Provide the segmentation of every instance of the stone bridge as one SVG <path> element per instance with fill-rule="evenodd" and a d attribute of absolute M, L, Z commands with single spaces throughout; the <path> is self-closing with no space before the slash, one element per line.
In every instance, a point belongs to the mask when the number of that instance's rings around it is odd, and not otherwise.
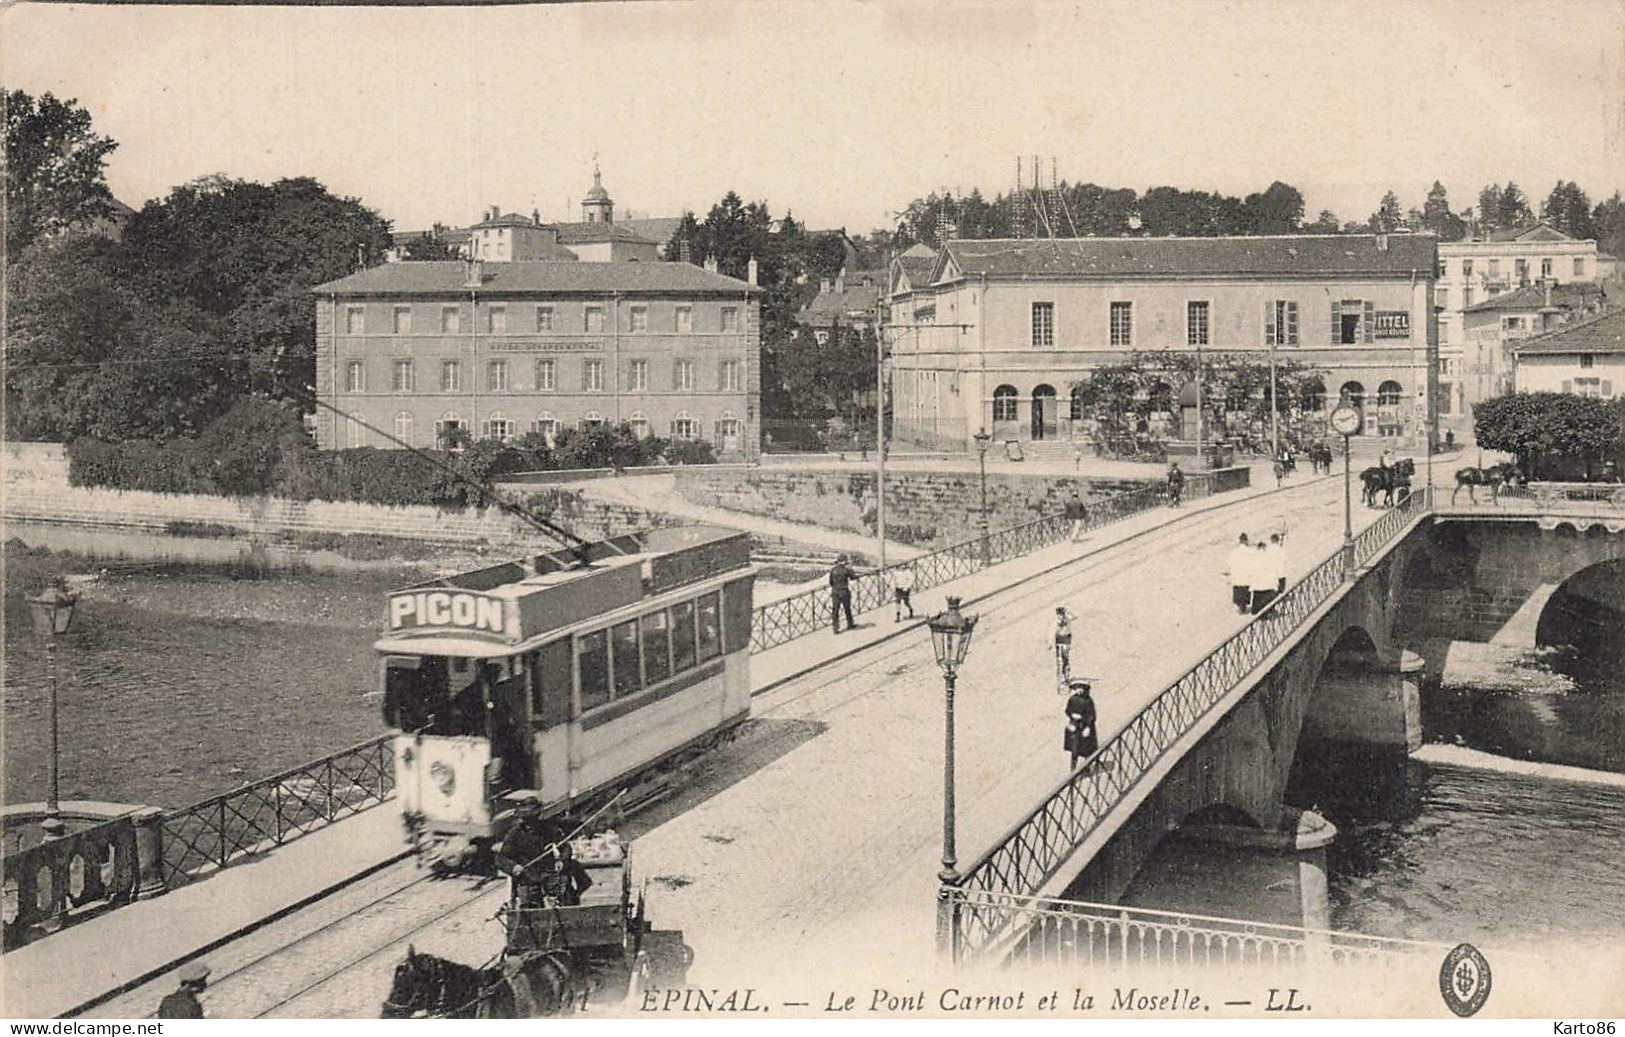
<path fill-rule="evenodd" d="M 1514 635 L 1533 644 L 1549 605 L 1574 588 L 1625 614 L 1618 568 L 1625 557 L 1625 527 L 1617 510 L 1599 504 L 1595 515 L 1505 513 L 1486 505 L 1437 511 L 1419 505 L 1354 559 L 1333 557 L 1276 603 L 1296 613 L 1276 621 L 1276 639 L 1253 653 L 1258 662 L 1207 700 L 1163 710 L 1179 717 L 1180 731 L 1160 753 L 1140 752 L 1133 743 L 1118 746 L 1145 713 L 1103 748 L 1097 767 L 1112 773 L 1072 778 L 1005 843 L 971 866 L 961 887 L 944 886 L 941 934 L 963 961 L 1007 951 L 1030 924 L 1019 903 L 1022 896 L 1120 904 L 1144 866 L 1169 836 L 1261 853 L 1296 875 L 1301 925 L 1329 929 L 1324 852 L 1337 832 L 1319 815 L 1287 806 L 1299 767 L 1334 766 L 1338 751 L 1403 754 L 1421 747 L 1420 681 L 1426 662 L 1418 649 L 1429 639 L 1483 640 Z M 1248 627 L 1269 628 L 1269 611 Z M 1177 683 L 1161 699 L 1181 696 Z"/>

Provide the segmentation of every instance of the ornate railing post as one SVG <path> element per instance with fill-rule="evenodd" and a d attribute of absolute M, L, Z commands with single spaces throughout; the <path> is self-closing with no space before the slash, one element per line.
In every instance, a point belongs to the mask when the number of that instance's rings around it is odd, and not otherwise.
<path fill-rule="evenodd" d="M 960 958 L 964 903 L 959 886 L 941 883 L 938 890 L 936 943 L 939 958 L 950 965 L 957 965 Z"/>
<path fill-rule="evenodd" d="M 163 810 L 152 807 L 146 807 L 136 812 L 132 818 L 135 830 L 136 863 L 138 871 L 138 883 L 135 893 L 138 900 L 151 899 L 167 891 L 164 870 Z"/>

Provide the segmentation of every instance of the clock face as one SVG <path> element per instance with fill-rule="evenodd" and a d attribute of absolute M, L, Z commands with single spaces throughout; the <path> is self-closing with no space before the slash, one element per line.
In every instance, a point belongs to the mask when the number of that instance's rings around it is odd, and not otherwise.
<path fill-rule="evenodd" d="M 1337 407 L 1330 416 L 1330 424 L 1335 431 L 1346 436 L 1354 433 L 1360 427 L 1360 415 L 1354 408 L 1345 405 Z"/>

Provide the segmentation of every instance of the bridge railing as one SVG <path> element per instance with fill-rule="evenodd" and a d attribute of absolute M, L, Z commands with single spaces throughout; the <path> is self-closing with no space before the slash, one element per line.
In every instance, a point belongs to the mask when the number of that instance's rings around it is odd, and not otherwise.
<path fill-rule="evenodd" d="M 71 916 L 83 918 L 100 909 L 118 906 L 134 899 L 139 883 L 136 822 L 132 816 L 124 816 L 5 854 L 4 861 L 4 949 L 11 950 L 34 937 L 67 923 Z"/>
<path fill-rule="evenodd" d="M 1239 968 L 1290 966 L 1310 962 L 1388 966 L 1406 965 L 1418 954 L 1437 962 L 1449 948 L 1445 945 L 1228 918 L 977 891 L 959 891 L 959 912 L 970 919 L 988 911 L 1007 928 L 1007 938 L 960 959 L 962 964 L 1077 967 L 1218 967 Z"/>
<path fill-rule="evenodd" d="M 185 884 L 236 859 L 277 846 L 381 802 L 392 793 L 394 781 L 391 735 L 386 734 L 242 787 L 162 815 L 162 879 L 166 889 Z"/>
<path fill-rule="evenodd" d="M 850 583 L 854 613 L 875 609 L 890 599 L 893 574 L 902 569 L 912 570 L 915 590 L 926 590 L 1060 542 L 1069 535 L 1071 526 L 1061 515 L 1049 515 L 945 547 L 921 556 L 853 577 Z M 753 611 L 751 651 L 762 651 L 828 627 L 832 622 L 833 596 L 828 586 L 820 586 L 793 596 L 756 607 Z M 1089 503 L 1085 528 L 1092 530 L 1165 504 L 1166 487 L 1158 483 Z M 1187 477 L 1185 498 L 1202 498 L 1210 493 L 1211 479 L 1203 472 Z"/>
<path fill-rule="evenodd" d="M 939 893 L 939 939 L 957 959 L 1004 939 L 1017 914 L 1001 912 L 1000 894 L 1030 896 L 1039 890 L 1153 767 L 1213 706 L 1275 650 L 1351 576 L 1341 550 L 1320 563 L 1251 621 L 1149 702 L 1102 746 L 1090 766 L 1067 775 L 1037 806 L 965 869 L 957 884 L 944 884 Z M 1356 569 L 1367 562 L 1413 520 L 1430 510 L 1429 496 L 1424 489 L 1388 511 L 1353 540 L 1353 562 Z M 974 896 L 982 906 L 972 913 L 961 909 Z"/>

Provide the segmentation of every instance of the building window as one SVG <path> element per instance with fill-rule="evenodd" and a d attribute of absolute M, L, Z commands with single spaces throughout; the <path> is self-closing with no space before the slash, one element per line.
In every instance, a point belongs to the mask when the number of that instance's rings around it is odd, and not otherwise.
<path fill-rule="evenodd" d="M 1132 347 L 1132 302 L 1110 302 L 1109 326 L 1110 346 Z"/>
<path fill-rule="evenodd" d="M 731 448 L 736 447 L 740 432 L 740 424 L 736 415 L 730 411 L 724 411 L 717 423 L 718 440 L 720 444 Z"/>
<path fill-rule="evenodd" d="M 741 373 L 742 363 L 737 360 L 724 360 L 719 362 L 718 383 L 719 390 L 739 392 L 742 385 Z"/>
<path fill-rule="evenodd" d="M 671 430 L 672 438 L 687 440 L 697 439 L 698 434 L 698 424 L 686 411 L 681 411 L 672 419 Z"/>
<path fill-rule="evenodd" d="M 1516 259 L 1515 266 L 1516 277 L 1520 285 L 1528 281 L 1528 261 L 1524 259 Z"/>
<path fill-rule="evenodd" d="M 440 315 L 440 331 L 444 334 L 453 334 L 460 333 L 460 308 L 454 305 L 442 307 Z"/>
<path fill-rule="evenodd" d="M 487 369 L 487 390 L 492 391 L 506 391 L 509 387 L 507 362 L 502 359 L 489 362 Z"/>
<path fill-rule="evenodd" d="M 493 305 L 488 308 L 488 333 L 493 334 L 506 334 L 506 317 L 505 306 Z"/>
<path fill-rule="evenodd" d="M 675 307 L 675 329 L 678 334 L 688 334 L 692 332 L 692 307 L 687 305 Z"/>
<path fill-rule="evenodd" d="M 692 360 L 680 359 L 673 362 L 673 389 L 677 391 L 692 391 L 694 387 L 694 366 Z"/>
<path fill-rule="evenodd" d="M 603 392 L 603 360 L 590 359 L 583 362 L 583 390 L 591 392 Z"/>
<path fill-rule="evenodd" d="M 406 335 L 411 333 L 411 306 L 396 306 L 393 311 L 393 327 L 395 335 Z"/>
<path fill-rule="evenodd" d="M 1449 288 L 1440 287 L 1436 289 L 1436 301 L 1435 306 L 1438 308 L 1449 309 Z"/>
<path fill-rule="evenodd" d="M 643 333 L 648 331 L 648 311 L 646 306 L 633 306 L 630 310 L 630 332 L 635 333 Z"/>
<path fill-rule="evenodd" d="M 1402 386 L 1395 380 L 1386 380 L 1379 385 L 1377 403 L 1381 406 L 1397 406 L 1401 401 L 1403 394 Z"/>
<path fill-rule="evenodd" d="M 1468 258 L 1462 260 L 1461 269 L 1462 267 L 1462 275 L 1464 279 L 1472 276 L 1474 269 L 1474 261 Z"/>
<path fill-rule="evenodd" d="M 1575 257 L 1573 260 L 1573 276 L 1578 277 L 1584 276 L 1585 272 L 1585 259 L 1582 257 Z"/>
<path fill-rule="evenodd" d="M 1031 344 L 1035 347 L 1052 347 L 1054 343 L 1054 302 L 1033 302 L 1031 306 Z"/>
<path fill-rule="evenodd" d="M 643 392 L 648 390 L 648 361 L 644 359 L 635 359 L 630 362 L 628 391 L 637 392 Z"/>
<path fill-rule="evenodd" d="M 1548 278 L 1553 275 L 1554 267 L 1554 260 L 1548 257 L 1541 260 L 1541 277 Z"/>
<path fill-rule="evenodd" d="M 1187 303 L 1187 344 L 1191 346 L 1210 344 L 1210 304 L 1206 301 L 1192 301 Z"/>
<path fill-rule="evenodd" d="M 442 362 L 441 371 L 440 387 L 442 391 L 451 392 L 461 391 L 461 367 L 458 361 L 453 360 Z"/>
<path fill-rule="evenodd" d="M 499 440 L 505 442 L 512 440 L 514 433 L 514 423 L 506 418 L 501 412 L 493 412 L 484 423 L 483 438 Z"/>
<path fill-rule="evenodd" d="M 1374 302 L 1359 300 L 1343 300 L 1331 302 L 1331 324 L 1334 344 L 1350 345 L 1359 343 L 1363 339 L 1367 342 L 1373 341 Z"/>
<path fill-rule="evenodd" d="M 1470 285 L 1463 285 L 1463 300 L 1462 304 L 1464 309 L 1473 305 L 1474 301 L 1474 288 Z"/>
<path fill-rule="evenodd" d="M 1603 396 L 1601 379 L 1596 377 L 1584 377 L 1573 380 L 1573 392 L 1577 395 L 1584 397 L 1599 398 Z M 1565 391 L 1567 391 L 1567 385 L 1565 381 Z"/>
<path fill-rule="evenodd" d="M 1503 318 L 1502 326 L 1504 330 L 1522 330 L 1524 327 L 1524 318 L 1520 316 L 1510 316 Z"/>
<path fill-rule="evenodd" d="M 584 310 L 583 328 L 586 333 L 602 333 L 604 328 L 604 312 L 601 306 L 587 306 Z"/>
<path fill-rule="evenodd" d="M 346 333 L 350 335 L 357 335 L 364 334 L 365 328 L 364 308 L 360 306 L 351 306 L 346 308 Z"/>
<path fill-rule="evenodd" d="M 1589 369 L 1595 367 L 1595 354 L 1579 354 L 1579 366 L 1583 369 Z"/>
<path fill-rule="evenodd" d="M 1298 303 L 1291 301 L 1273 301 L 1266 306 L 1265 344 L 1277 346 L 1295 346 L 1299 344 L 1299 320 Z"/>
<path fill-rule="evenodd" d="M 536 332 L 548 332 L 553 331 L 554 311 L 552 306 L 538 306 L 536 312 Z"/>
<path fill-rule="evenodd" d="M 395 360 L 392 366 L 392 387 L 394 392 L 415 392 L 415 375 L 412 360 Z"/>
<path fill-rule="evenodd" d="M 1446 261 L 1442 258 L 1436 259 L 1436 269 L 1435 273 L 1436 279 L 1442 279 L 1447 276 Z"/>
<path fill-rule="evenodd" d="M 401 411 L 395 415 L 393 423 L 393 433 L 396 439 L 405 444 L 412 445 L 413 427 L 413 414 L 408 411 Z"/>
<path fill-rule="evenodd" d="M 651 433 L 650 423 L 645 413 L 641 411 L 635 411 L 630 416 L 627 423 L 634 435 L 640 439 L 648 438 Z"/>
<path fill-rule="evenodd" d="M 538 391 L 552 392 L 557 389 L 556 372 L 556 361 L 552 359 L 542 359 L 535 362 L 535 384 Z"/>
<path fill-rule="evenodd" d="M 365 368 L 362 361 L 349 361 L 346 366 L 346 391 L 354 393 L 365 391 Z"/>
<path fill-rule="evenodd" d="M 348 448 L 353 449 L 361 447 L 364 442 L 364 429 L 359 419 L 349 416 L 346 420 L 346 442 Z"/>
<path fill-rule="evenodd" d="M 1500 275 L 1500 260 L 1497 258 L 1493 258 L 1488 261 L 1488 271 L 1487 276 L 1491 279 L 1499 279 Z"/>
<path fill-rule="evenodd" d="M 531 423 L 531 431 L 545 437 L 550 444 L 557 434 L 558 421 L 552 412 L 544 411 L 539 414 L 537 419 Z"/>
<path fill-rule="evenodd" d="M 448 412 L 435 422 L 435 441 L 437 448 L 444 450 L 452 448 L 460 437 L 456 435 L 464 430 L 464 425 L 456 412 Z"/>
<path fill-rule="evenodd" d="M 721 307 L 721 331 L 726 332 L 736 332 L 740 331 L 738 307 Z"/>
<path fill-rule="evenodd" d="M 996 388 L 993 397 L 993 421 L 1017 421 L 1017 390 L 1011 385 L 1005 384 Z"/>
<path fill-rule="evenodd" d="M 582 429 L 590 429 L 599 427 L 603 425 L 604 421 L 602 414 L 596 410 L 586 411 L 581 421 L 581 425 Z"/>

